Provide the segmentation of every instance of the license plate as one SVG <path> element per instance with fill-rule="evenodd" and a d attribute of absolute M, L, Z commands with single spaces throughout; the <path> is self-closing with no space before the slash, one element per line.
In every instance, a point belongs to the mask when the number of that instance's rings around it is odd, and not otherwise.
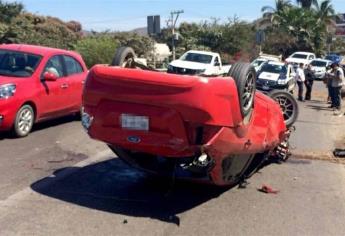
<path fill-rule="evenodd" d="M 265 85 L 261 88 L 264 90 L 269 90 L 270 89 L 269 86 L 265 86 Z"/>
<path fill-rule="evenodd" d="M 123 129 L 134 130 L 148 131 L 149 129 L 149 118 L 146 116 L 139 116 L 127 114 L 121 114 L 120 121 L 121 119 L 121 126 Z"/>

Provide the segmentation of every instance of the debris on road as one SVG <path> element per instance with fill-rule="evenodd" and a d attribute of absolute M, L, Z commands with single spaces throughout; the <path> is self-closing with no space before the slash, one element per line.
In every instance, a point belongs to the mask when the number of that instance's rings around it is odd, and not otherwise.
<path fill-rule="evenodd" d="M 271 187 L 267 185 L 261 185 L 263 186 L 259 189 L 257 190 L 264 193 L 272 194 L 276 194 L 280 191 L 279 190 L 275 190 Z"/>
<path fill-rule="evenodd" d="M 333 155 L 338 158 L 345 158 L 345 149 L 336 149 L 333 151 Z"/>

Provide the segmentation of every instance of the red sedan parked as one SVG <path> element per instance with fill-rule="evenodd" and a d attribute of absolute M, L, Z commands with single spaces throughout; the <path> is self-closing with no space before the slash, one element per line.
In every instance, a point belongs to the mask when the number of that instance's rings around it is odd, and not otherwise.
<path fill-rule="evenodd" d="M 0 131 L 8 130 L 12 130 L 16 136 L 21 137 L 28 135 L 31 130 L 34 123 L 45 120 L 77 112 L 81 109 L 81 96 L 83 83 L 87 75 L 87 69 L 85 64 L 80 55 L 74 52 L 58 49 L 37 46 L 17 44 L 11 44 L 9 45 L 0 45 Z"/>

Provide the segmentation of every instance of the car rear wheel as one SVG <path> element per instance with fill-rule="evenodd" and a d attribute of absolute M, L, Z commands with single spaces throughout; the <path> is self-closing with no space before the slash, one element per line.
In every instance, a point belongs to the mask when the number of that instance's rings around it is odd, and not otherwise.
<path fill-rule="evenodd" d="M 111 66 L 118 66 L 126 68 L 135 68 L 135 65 L 134 60 L 136 57 L 136 55 L 134 51 L 131 47 L 121 47 L 119 48 L 118 48 L 112 61 Z"/>
<path fill-rule="evenodd" d="M 282 111 L 285 123 L 287 127 L 289 127 L 294 124 L 298 117 L 299 111 L 298 105 L 296 100 L 293 96 L 293 95 L 285 91 L 273 90 L 268 95 L 279 104 Z"/>
<path fill-rule="evenodd" d="M 252 108 L 253 110 L 255 92 L 256 90 L 256 73 L 254 67 L 248 63 L 235 63 L 230 69 L 228 75 L 234 79 L 237 87 L 238 94 L 240 105 L 241 113 L 244 119 L 245 118 L 251 114 Z"/>
<path fill-rule="evenodd" d="M 33 108 L 29 105 L 23 105 L 19 110 L 16 115 L 13 131 L 15 136 L 18 137 L 24 137 L 28 135 L 33 127 L 34 121 L 35 116 Z"/>

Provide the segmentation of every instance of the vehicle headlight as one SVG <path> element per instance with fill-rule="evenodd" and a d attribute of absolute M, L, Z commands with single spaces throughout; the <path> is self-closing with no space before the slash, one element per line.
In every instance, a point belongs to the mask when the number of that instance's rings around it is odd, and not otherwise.
<path fill-rule="evenodd" d="M 16 85 L 14 84 L 7 84 L 3 85 L 0 85 L 0 99 L 8 99 L 8 98 L 13 96 L 15 94 L 16 90 Z"/>
<path fill-rule="evenodd" d="M 173 71 L 173 69 L 174 69 L 172 65 L 168 65 L 167 71 L 168 70 L 169 71 Z"/>
<path fill-rule="evenodd" d="M 287 83 L 286 76 L 284 75 L 280 75 L 277 81 L 277 84 L 281 85 L 285 85 Z"/>
<path fill-rule="evenodd" d="M 286 84 L 286 80 L 282 80 L 280 79 L 276 82 L 280 85 L 282 85 Z"/>

